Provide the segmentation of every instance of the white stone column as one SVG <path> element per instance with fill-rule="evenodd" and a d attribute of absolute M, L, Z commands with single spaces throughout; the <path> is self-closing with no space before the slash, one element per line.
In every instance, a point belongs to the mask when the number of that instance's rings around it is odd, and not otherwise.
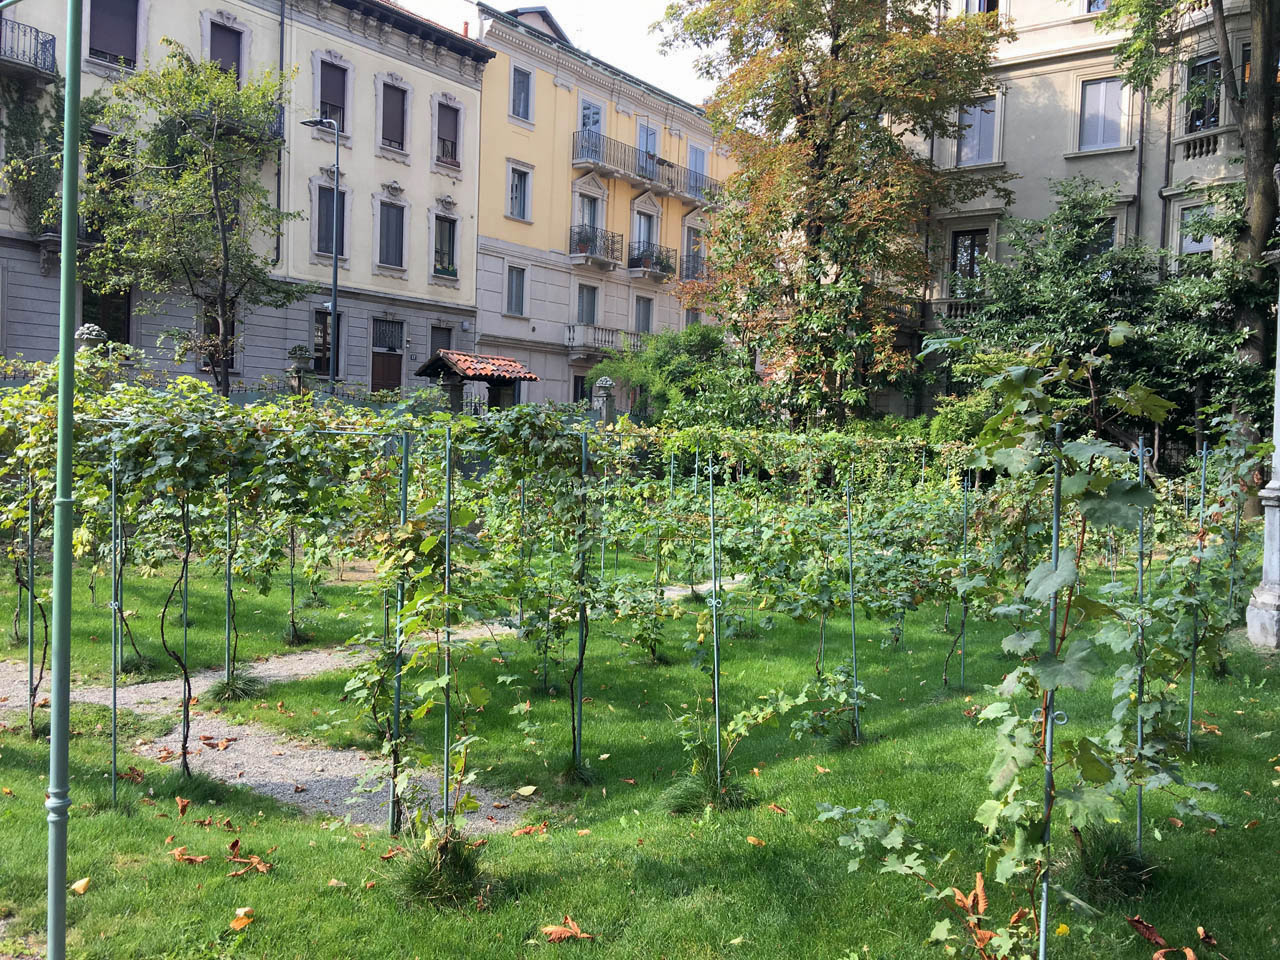
<path fill-rule="evenodd" d="M 1280 649 L 1280 444 L 1272 456 L 1271 480 L 1260 492 L 1260 499 L 1264 512 L 1265 525 L 1261 582 L 1253 591 L 1246 613 L 1247 632 L 1252 645 L 1269 649 Z M 1280 361 L 1275 369 L 1273 422 L 1272 439 L 1280 438 Z M 1272 266 L 1280 266 L 1280 252 L 1271 251 L 1263 259 Z M 1277 343 L 1280 344 L 1280 301 L 1278 301 L 1277 320 Z"/>

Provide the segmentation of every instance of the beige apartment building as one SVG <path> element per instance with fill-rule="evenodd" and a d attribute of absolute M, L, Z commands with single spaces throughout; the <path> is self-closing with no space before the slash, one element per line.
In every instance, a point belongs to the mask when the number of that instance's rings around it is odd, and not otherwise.
<path fill-rule="evenodd" d="M 477 279 L 478 331 L 476 352 L 513 357 L 538 376 L 540 381 L 521 384 L 523 400 L 571 401 L 586 398 L 589 370 L 611 350 L 635 348 L 645 335 L 700 322 L 696 311 L 683 309 L 674 291 L 681 281 L 701 277 L 705 268 L 700 241 L 722 180 L 733 170 L 728 150 L 716 140 L 702 110 L 575 47 L 547 7 L 522 7 L 505 12 L 479 3 L 482 41 L 497 54 L 486 72 L 483 90 L 480 222 Z"/>
<path fill-rule="evenodd" d="M 279 276 L 326 287 L 322 294 L 302 294 L 290 308 L 240 317 L 235 373 L 246 383 L 285 373 L 291 348 L 305 346 L 313 351 L 312 368 L 324 377 L 334 361 L 338 378 L 376 389 L 401 389 L 426 383 L 415 372 L 439 347 L 472 349 L 475 336 L 476 244 L 478 227 L 481 82 L 492 52 L 473 40 L 383 0 L 183 0 L 171 4 L 148 0 L 84 0 L 83 67 L 86 95 L 165 52 L 160 38 L 175 38 L 194 55 L 216 60 L 242 76 L 278 69 L 296 71 L 294 85 L 278 131 L 284 147 L 282 168 L 263 170 L 284 209 L 301 211 L 304 218 L 287 224 L 276 262 Z M 0 202 L 0 354 L 50 360 L 57 348 L 59 238 L 34 235 L 8 203 Z M 30 96 L 45 96 L 56 73 L 65 74 L 62 7 L 29 2 L 5 14 L 0 29 L 0 80 Z M 180 302 L 163 316 L 134 309 L 141 290 L 127 297 L 104 297 L 81 291 L 80 319 L 97 323 L 115 340 L 144 348 L 173 372 L 200 373 L 199 359 L 175 367 L 156 344 L 164 329 L 195 322 Z M 339 190 L 337 251 L 339 278 L 336 336 L 326 308 L 333 257 L 333 189 Z M 302 126 L 302 120 L 318 117 L 337 121 L 340 161 L 334 170 L 334 132 Z"/>
<path fill-rule="evenodd" d="M 1122 84 L 1114 64 L 1114 50 L 1123 35 L 1099 33 L 1095 22 L 1108 0 L 948 0 L 950 13 L 995 11 L 1012 23 L 1018 38 L 1002 45 L 997 58 L 999 89 L 963 118 L 969 127 L 958 141 L 937 141 L 926 146 L 940 164 L 961 170 L 1014 172 L 1015 203 L 1007 207 L 988 197 L 939 214 L 929 226 L 930 249 L 936 254 L 937 271 L 924 311 L 924 330 L 940 328 L 969 307 L 952 297 L 950 277 L 974 274 L 977 255 L 1000 252 L 1004 217 L 1043 218 L 1053 210 L 1051 182 L 1082 174 L 1116 190 L 1118 199 L 1113 211 L 1113 243 L 1138 238 L 1176 254 L 1207 250 L 1212 241 L 1198 240 L 1182 227 L 1192 210 L 1203 204 L 1205 187 L 1239 178 L 1240 139 L 1228 104 L 1219 96 L 1189 107 L 1176 95 L 1163 104 Z M 1181 91 L 1195 75 L 1218 76 L 1220 63 L 1207 0 L 1190 4 L 1182 26 L 1183 49 L 1166 82 Z M 1246 3 L 1226 0 L 1234 62 L 1246 70 L 1249 62 Z"/>

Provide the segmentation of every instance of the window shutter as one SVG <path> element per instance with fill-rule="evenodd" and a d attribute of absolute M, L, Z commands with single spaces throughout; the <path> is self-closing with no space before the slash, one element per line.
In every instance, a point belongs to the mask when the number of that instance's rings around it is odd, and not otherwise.
<path fill-rule="evenodd" d="M 90 31 L 89 44 L 91 56 L 114 62 L 122 59 L 128 67 L 136 65 L 137 50 L 138 0 L 93 0 L 90 10 Z"/>
<path fill-rule="evenodd" d="M 218 64 L 222 69 L 239 77 L 241 72 L 240 65 L 242 36 L 241 32 L 221 24 L 214 23 L 210 25 L 210 60 Z"/>
<path fill-rule="evenodd" d="M 319 187 L 317 193 L 317 209 L 315 213 L 317 225 L 316 245 L 317 253 L 332 254 L 333 220 L 333 206 L 334 200 L 333 187 Z M 338 215 L 337 226 L 338 255 L 342 256 L 345 251 L 345 191 L 339 191 L 337 215 Z"/>
<path fill-rule="evenodd" d="M 432 357 L 441 349 L 452 349 L 452 327 L 432 326 L 430 343 Z"/>
<path fill-rule="evenodd" d="M 404 229 L 404 208 L 397 204 L 383 202 L 380 206 L 380 245 L 379 260 L 382 264 L 399 267 L 404 265 L 403 251 Z"/>
<path fill-rule="evenodd" d="M 511 111 L 514 116 L 528 120 L 530 116 L 530 76 L 528 72 L 518 68 L 512 70 L 512 100 Z"/>
<path fill-rule="evenodd" d="M 404 89 L 384 83 L 382 105 L 382 143 L 400 149 L 405 149 L 405 115 L 406 95 Z"/>
<path fill-rule="evenodd" d="M 327 62 L 321 61 L 321 84 L 320 97 L 322 102 L 328 103 L 345 109 L 346 72 L 345 68 Z"/>
<path fill-rule="evenodd" d="M 441 104 L 439 108 L 439 117 L 438 121 L 439 131 L 439 138 L 457 143 L 459 111 L 453 107 Z"/>

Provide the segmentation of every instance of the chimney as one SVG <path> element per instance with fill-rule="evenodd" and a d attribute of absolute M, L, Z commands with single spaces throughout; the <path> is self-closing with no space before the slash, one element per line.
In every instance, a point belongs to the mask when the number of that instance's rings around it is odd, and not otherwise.
<path fill-rule="evenodd" d="M 469 37 L 469 21 L 464 21 L 462 34 L 464 37 Z"/>

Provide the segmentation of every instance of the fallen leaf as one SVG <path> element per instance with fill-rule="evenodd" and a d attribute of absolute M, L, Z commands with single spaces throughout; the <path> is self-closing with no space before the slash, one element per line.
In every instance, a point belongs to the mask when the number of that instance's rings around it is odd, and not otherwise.
<path fill-rule="evenodd" d="M 1163 960 L 1170 955 L 1176 954 L 1180 952 L 1183 956 L 1183 960 L 1197 960 L 1196 955 L 1190 947 L 1185 947 L 1181 948 L 1168 948 L 1159 950 L 1154 953 L 1152 960 Z"/>
<path fill-rule="evenodd" d="M 540 824 L 531 824 L 517 829 L 512 833 L 512 837 L 536 834 L 545 834 L 547 831 L 547 821 Z"/>
<path fill-rule="evenodd" d="M 633 778 L 620 778 L 620 781 L 626 783 L 630 785 L 636 785 L 636 780 Z"/>
<path fill-rule="evenodd" d="M 526 786 L 522 786 L 515 791 L 515 794 L 521 797 L 527 798 L 533 795 L 536 791 L 537 787 L 533 785 Z"/>
<path fill-rule="evenodd" d="M 185 814 L 191 801 L 176 795 L 175 799 L 178 809 L 178 814 L 180 818 L 185 816 Z"/>
<path fill-rule="evenodd" d="M 1182 828 L 1184 825 L 1183 821 L 1175 817 L 1169 817 L 1168 820 L 1170 824 L 1177 828 Z"/>
<path fill-rule="evenodd" d="M 253 922 L 254 916 L 253 908 L 246 907 L 236 908 L 235 916 L 230 923 L 230 928 L 234 931 L 238 931 L 243 929 Z"/>
<path fill-rule="evenodd" d="M 1255 819 L 1248 822 L 1244 825 L 1244 829 L 1247 830 L 1255 828 L 1259 825 L 1259 821 Z"/>
<path fill-rule="evenodd" d="M 753 767 L 751 771 L 753 776 L 758 777 L 761 775 L 760 771 L 758 767 Z"/>
<path fill-rule="evenodd" d="M 820 765 L 815 764 L 815 769 L 817 773 L 822 774 L 830 773 L 831 770 Z"/>
<path fill-rule="evenodd" d="M 762 847 L 766 845 L 766 842 L 754 836 L 748 835 L 746 838 L 747 842 L 758 847 Z"/>
<path fill-rule="evenodd" d="M 90 883 L 90 877 L 85 877 L 71 884 L 70 888 L 72 892 L 79 896 L 83 896 L 88 890 Z"/>
<path fill-rule="evenodd" d="M 1136 932 L 1149 942 L 1159 947 L 1168 947 L 1167 942 L 1152 925 L 1143 920 L 1138 914 L 1133 917 L 1126 916 L 1127 922 Z"/>
<path fill-rule="evenodd" d="M 745 938 L 743 936 L 739 936 L 727 941 L 728 945 L 733 945 L 735 946 L 740 945 L 745 942 Z"/>
<path fill-rule="evenodd" d="M 1201 942 L 1208 946 L 1217 946 L 1217 942 L 1211 933 L 1207 932 L 1203 926 L 1198 926 L 1196 931 Z"/>
<path fill-rule="evenodd" d="M 216 746 L 219 751 L 225 751 L 231 743 L 236 742 L 237 738 L 223 738 L 217 742 Z"/>
<path fill-rule="evenodd" d="M 5 788 L 0 788 L 0 792 L 5 796 L 14 796 L 14 793 L 12 789 L 8 787 L 3 787 Z"/>
<path fill-rule="evenodd" d="M 585 836 L 590 834 L 592 830 L 584 828 L 577 831 L 577 836 Z"/>
<path fill-rule="evenodd" d="M 348 885 L 346 883 L 335 878 L 331 878 L 328 882 L 327 886 L 332 887 L 336 887 L 338 888 L 345 887 Z"/>
<path fill-rule="evenodd" d="M 395 846 L 389 846 L 388 850 L 385 854 L 380 855 L 380 859 L 384 861 L 390 860 L 401 853 L 407 852 L 404 847 L 397 845 Z"/>
<path fill-rule="evenodd" d="M 375 885 L 375 881 L 365 881 L 365 889 L 372 889 Z"/>
<path fill-rule="evenodd" d="M 306 792 L 307 788 L 303 785 L 295 783 L 293 789 L 293 793 L 299 793 Z"/>
<path fill-rule="evenodd" d="M 229 844 L 228 848 L 232 857 L 237 857 L 238 855 L 240 844 L 240 839 L 236 838 Z"/>
<path fill-rule="evenodd" d="M 194 856 L 186 853 L 187 848 L 185 845 L 175 848 L 171 852 L 177 862 L 195 864 L 201 864 L 209 859 L 209 855 Z"/>
<path fill-rule="evenodd" d="M 135 783 L 141 783 L 144 778 L 144 773 L 134 766 L 130 765 L 126 772 L 117 772 L 117 778 Z"/>
<path fill-rule="evenodd" d="M 549 925 L 542 927 L 542 932 L 547 936 L 548 942 L 557 943 L 572 939 L 593 939 L 594 936 L 583 932 L 575 921 L 566 914 L 563 919 L 563 925 Z"/>
<path fill-rule="evenodd" d="M 609 753 L 604 753 L 599 755 L 599 760 L 603 761 L 609 759 L 610 755 Z"/>
<path fill-rule="evenodd" d="M 775 803 L 769 803 L 768 809 L 780 815 L 786 815 L 788 811 Z"/>

